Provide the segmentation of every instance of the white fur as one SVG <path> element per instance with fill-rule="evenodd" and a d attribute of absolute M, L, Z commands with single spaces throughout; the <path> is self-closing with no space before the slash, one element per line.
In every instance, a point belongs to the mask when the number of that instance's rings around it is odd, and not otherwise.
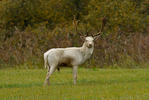
<path fill-rule="evenodd" d="M 45 84 L 49 84 L 49 79 L 51 75 L 56 69 L 57 68 L 58 68 L 60 64 L 65 63 L 66 63 L 71 66 L 73 67 L 74 84 L 76 84 L 77 76 L 77 71 L 78 65 L 79 65 L 83 64 L 86 60 L 90 58 L 93 52 L 94 48 L 94 41 L 93 43 L 94 38 L 90 36 L 89 36 L 85 38 L 85 42 L 84 42 L 82 47 L 76 47 L 60 48 L 55 48 L 51 49 L 44 53 L 44 56 L 45 68 L 48 68 L 48 71 L 47 76 L 45 82 Z"/>

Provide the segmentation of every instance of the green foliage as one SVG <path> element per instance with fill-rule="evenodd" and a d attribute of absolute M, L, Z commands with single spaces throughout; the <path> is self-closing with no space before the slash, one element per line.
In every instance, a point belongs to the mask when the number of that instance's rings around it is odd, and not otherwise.
<path fill-rule="evenodd" d="M 106 32 L 110 33 L 111 32 L 117 32 L 118 29 L 128 32 L 133 31 L 133 32 L 138 31 L 142 31 L 147 26 L 142 25 L 148 23 L 144 21 L 144 17 L 148 16 L 148 5 L 147 1 L 137 2 L 129 0 L 121 1 L 122 0 L 116 1 L 108 0 L 104 1 L 100 0 L 90 0 L 92 1 L 84 0 L 57 0 L 59 1 L 51 0 L 15 0 L 17 1 L 12 0 L 8 0 L 6 1 L 1 1 L 1 5 L 2 5 L 0 9 L 1 15 L 2 21 L 7 28 L 8 29 L 15 26 L 19 27 L 19 28 L 24 30 L 28 25 L 32 26 L 37 25 L 44 22 L 48 28 L 54 28 L 57 24 L 61 26 L 72 23 L 72 20 L 74 15 L 79 19 L 84 22 L 90 23 L 91 27 L 93 27 L 97 30 L 98 30 L 101 23 L 100 19 L 105 16 L 106 16 L 108 20 L 108 24 L 106 28 Z M 139 8 L 138 4 L 140 4 Z"/>
<path fill-rule="evenodd" d="M 57 0 L 59 1 L 51 0 L 15 0 L 17 1 L 11 0 L 7 0 L 9 1 L 4 1 L 2 2 L 2 6 L 0 10 L 2 13 L 1 17 L 4 19 L 4 25 L 8 28 L 15 26 L 19 27 L 19 28 L 24 30 L 28 25 L 34 26 L 35 24 L 39 24 L 45 22 L 47 23 L 48 28 L 53 28 L 55 25 L 60 24 L 65 25 L 65 23 L 70 23 L 70 22 L 73 18 L 74 14 L 75 15 L 79 18 L 81 17 L 81 14 L 85 12 L 83 6 L 88 2 L 85 0 L 70 0 L 72 1 L 66 0 Z"/>
<path fill-rule="evenodd" d="M 143 31 L 142 15 L 141 15 L 136 7 L 136 3 L 129 0 L 121 1 L 122 0 L 117 1 L 107 0 L 106 1 L 102 0 L 91 0 L 88 6 L 89 11 L 88 18 L 90 22 L 91 25 L 97 29 L 98 29 L 100 22 L 101 22 L 100 19 L 101 18 L 105 16 L 106 16 L 107 20 L 108 20 L 108 24 L 105 30 L 110 33 L 111 32 L 115 33 L 119 30 L 121 30 L 127 32 L 134 31 L 132 32 L 139 31 Z"/>

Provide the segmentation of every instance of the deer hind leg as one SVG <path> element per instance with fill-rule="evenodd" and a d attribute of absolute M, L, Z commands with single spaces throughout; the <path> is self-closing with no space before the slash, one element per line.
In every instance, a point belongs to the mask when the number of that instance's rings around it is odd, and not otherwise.
<path fill-rule="evenodd" d="M 51 66 L 48 71 L 47 74 L 44 84 L 45 85 L 50 85 L 50 84 L 49 80 L 53 72 L 55 71 L 56 67 L 57 66 Z"/>
<path fill-rule="evenodd" d="M 58 67 L 57 68 L 57 69 L 60 73 L 60 68 Z"/>

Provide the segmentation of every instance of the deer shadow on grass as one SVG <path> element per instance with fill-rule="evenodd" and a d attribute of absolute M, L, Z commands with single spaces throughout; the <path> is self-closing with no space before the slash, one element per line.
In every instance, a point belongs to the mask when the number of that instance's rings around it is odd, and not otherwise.
<path fill-rule="evenodd" d="M 105 85 L 105 84 L 109 85 L 114 84 L 118 84 L 123 83 L 121 84 L 125 83 L 123 84 L 128 83 L 133 83 L 140 82 L 140 79 L 129 79 L 123 80 L 125 79 L 122 80 L 116 79 L 104 80 L 106 81 L 102 80 L 94 80 L 80 79 L 82 80 L 78 80 L 76 85 Z M 57 85 L 73 85 L 73 82 L 72 81 L 69 81 L 65 82 L 53 83 L 51 84 L 52 86 Z M 149 82 L 149 79 L 144 79 L 142 80 L 141 79 L 141 83 L 143 81 L 145 82 Z"/>
<path fill-rule="evenodd" d="M 40 83 L 35 83 L 29 84 L 25 83 L 27 84 L 23 84 L 19 83 L 21 84 L 17 83 L 13 83 L 15 84 L 4 84 L 0 85 L 0 89 L 3 88 L 24 88 L 36 86 L 42 86 L 42 84 Z"/>
<path fill-rule="evenodd" d="M 76 85 L 79 85 L 77 86 L 82 85 L 106 85 L 104 84 L 109 85 L 122 83 L 126 84 L 124 83 L 133 83 L 138 82 L 141 80 L 137 79 L 132 79 L 122 80 L 116 79 L 104 80 L 106 81 L 102 80 L 93 80 L 82 79 L 78 80 L 78 81 Z M 37 83 L 26 84 L 28 83 L 24 84 L 18 84 L 20 83 L 11 84 L 4 84 L 0 85 L 0 89 L 3 88 L 21 88 L 36 87 L 42 87 L 43 85 L 43 83 L 39 82 L 40 83 L 35 82 Z M 73 83 L 72 81 L 68 81 L 66 82 L 55 82 L 51 83 L 50 87 L 51 86 L 65 86 L 63 85 L 67 86 L 66 85 L 70 86 L 71 85 L 72 87 Z M 142 79 L 141 81 L 148 82 L 149 80 L 149 79 Z"/>
<path fill-rule="evenodd" d="M 141 82 L 143 81 L 146 82 L 149 82 L 149 79 L 141 79 L 143 80 L 137 79 L 129 79 L 123 80 L 125 79 L 122 80 L 116 79 L 104 80 L 106 81 L 102 80 L 87 80 L 83 79 L 79 81 L 78 80 L 78 85 L 100 85 L 98 84 L 102 85 L 109 84 L 107 85 L 114 84 L 118 84 L 123 83 L 121 84 L 125 83 L 123 84 L 128 83 L 134 83 L 142 81 Z"/>

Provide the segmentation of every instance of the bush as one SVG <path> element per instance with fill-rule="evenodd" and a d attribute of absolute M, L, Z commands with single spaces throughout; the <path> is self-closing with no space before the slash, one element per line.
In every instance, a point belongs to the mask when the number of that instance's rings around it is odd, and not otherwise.
<path fill-rule="evenodd" d="M 116 67 L 118 66 L 125 65 L 129 67 L 132 67 L 138 64 L 145 63 L 148 61 L 149 57 L 148 47 L 149 39 L 149 23 L 149 12 L 148 4 L 147 0 L 136 1 L 132 0 L 120 0 L 118 1 L 108 0 L 57 0 L 59 1 L 52 0 L 2 0 L 0 3 L 0 52 L 0 58 L 1 56 L 0 64 L 3 66 L 7 65 L 14 66 L 22 64 L 32 69 L 32 65 L 42 66 L 43 53 L 49 49 L 55 47 L 81 46 L 80 40 L 78 32 L 88 33 L 92 33 L 96 34 L 100 30 L 101 22 L 102 18 L 105 17 L 107 22 L 102 35 L 100 39 L 95 43 L 95 51 L 91 60 L 84 66 L 91 67 L 95 66 L 99 67 L 112 66 Z M 76 18 L 76 20 L 79 20 L 78 31 L 77 33 L 72 22 L 73 22 L 74 15 Z"/>

